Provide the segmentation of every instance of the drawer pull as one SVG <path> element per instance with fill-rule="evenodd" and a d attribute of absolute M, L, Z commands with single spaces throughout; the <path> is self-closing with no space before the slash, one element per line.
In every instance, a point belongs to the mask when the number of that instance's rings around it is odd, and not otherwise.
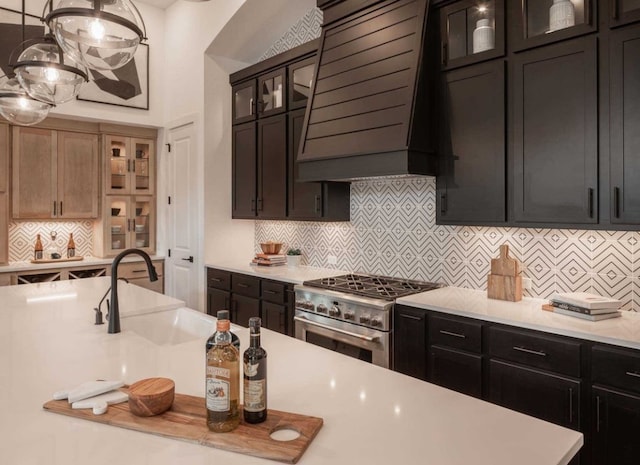
<path fill-rule="evenodd" d="M 270 290 L 264 290 L 263 292 L 267 294 L 280 294 L 276 291 Z"/>
<path fill-rule="evenodd" d="M 640 373 L 634 372 L 626 372 L 626 375 L 637 378 L 640 378 Z"/>
<path fill-rule="evenodd" d="M 463 334 L 456 333 L 444 330 L 440 330 L 439 332 L 444 335 L 446 335 L 464 339 L 466 339 L 466 336 Z"/>
<path fill-rule="evenodd" d="M 599 433 L 600 431 L 600 405 L 601 401 L 600 396 L 596 396 L 596 432 Z"/>
<path fill-rule="evenodd" d="M 572 424 L 573 422 L 573 389 L 571 388 L 569 388 L 569 424 Z"/>
<path fill-rule="evenodd" d="M 132 273 L 145 273 L 148 271 L 145 269 L 141 269 L 137 270 L 132 270 Z"/>
<path fill-rule="evenodd" d="M 514 350 L 534 355 L 541 356 L 543 357 L 548 355 L 544 352 L 535 350 L 533 350 L 521 347 L 514 346 L 513 349 Z"/>
<path fill-rule="evenodd" d="M 419 321 L 423 319 L 420 317 L 415 316 L 406 314 L 399 314 L 400 317 L 403 318 Z"/>
<path fill-rule="evenodd" d="M 210 278 L 211 281 L 216 282 L 222 282 L 222 279 L 218 278 Z"/>
<path fill-rule="evenodd" d="M 249 288 L 250 286 L 246 284 L 242 283 L 238 283 L 238 287 L 243 288 Z"/>

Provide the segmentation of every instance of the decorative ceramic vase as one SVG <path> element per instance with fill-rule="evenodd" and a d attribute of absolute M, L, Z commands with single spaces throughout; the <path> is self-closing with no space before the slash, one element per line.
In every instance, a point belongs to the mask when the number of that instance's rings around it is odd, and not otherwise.
<path fill-rule="evenodd" d="M 477 21 L 476 28 L 473 33 L 473 54 L 496 48 L 495 47 L 495 32 L 493 27 L 491 27 L 489 19 L 481 19 Z"/>
<path fill-rule="evenodd" d="M 299 266 L 301 261 L 301 255 L 287 255 L 287 262 L 288 266 L 293 266 L 291 267 Z"/>
<path fill-rule="evenodd" d="M 570 27 L 575 26 L 575 11 L 573 3 L 569 0 L 554 0 L 549 13 L 550 20 L 549 23 L 549 31 L 551 32 Z"/>

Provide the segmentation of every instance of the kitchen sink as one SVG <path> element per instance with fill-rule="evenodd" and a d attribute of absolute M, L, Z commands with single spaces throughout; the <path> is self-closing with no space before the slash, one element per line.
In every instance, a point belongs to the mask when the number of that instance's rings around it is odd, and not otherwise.
<path fill-rule="evenodd" d="M 122 330 L 134 332 L 144 338 L 158 345 L 175 345 L 210 336 L 215 331 L 216 323 L 214 318 L 197 311 L 185 307 L 176 309 L 140 315 L 124 316 L 121 319 Z"/>

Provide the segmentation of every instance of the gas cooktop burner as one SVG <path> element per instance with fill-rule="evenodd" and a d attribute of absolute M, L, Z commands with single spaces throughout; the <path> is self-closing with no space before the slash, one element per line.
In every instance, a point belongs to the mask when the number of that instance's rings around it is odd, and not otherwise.
<path fill-rule="evenodd" d="M 391 300 L 408 295 L 431 290 L 445 286 L 443 284 L 409 280 L 383 276 L 348 274 L 339 276 L 308 281 L 304 282 L 304 285 L 349 293 L 371 298 Z"/>

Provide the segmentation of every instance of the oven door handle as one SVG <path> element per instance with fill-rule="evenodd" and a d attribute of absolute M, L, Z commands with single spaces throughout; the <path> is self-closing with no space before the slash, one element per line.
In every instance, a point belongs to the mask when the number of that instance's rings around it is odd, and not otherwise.
<path fill-rule="evenodd" d="M 331 326 L 315 322 L 303 317 L 299 316 L 294 316 L 294 321 L 299 321 L 310 326 L 314 326 L 332 331 L 369 342 L 378 342 L 380 338 L 377 336 L 367 336 L 355 333 L 341 329 Z"/>

